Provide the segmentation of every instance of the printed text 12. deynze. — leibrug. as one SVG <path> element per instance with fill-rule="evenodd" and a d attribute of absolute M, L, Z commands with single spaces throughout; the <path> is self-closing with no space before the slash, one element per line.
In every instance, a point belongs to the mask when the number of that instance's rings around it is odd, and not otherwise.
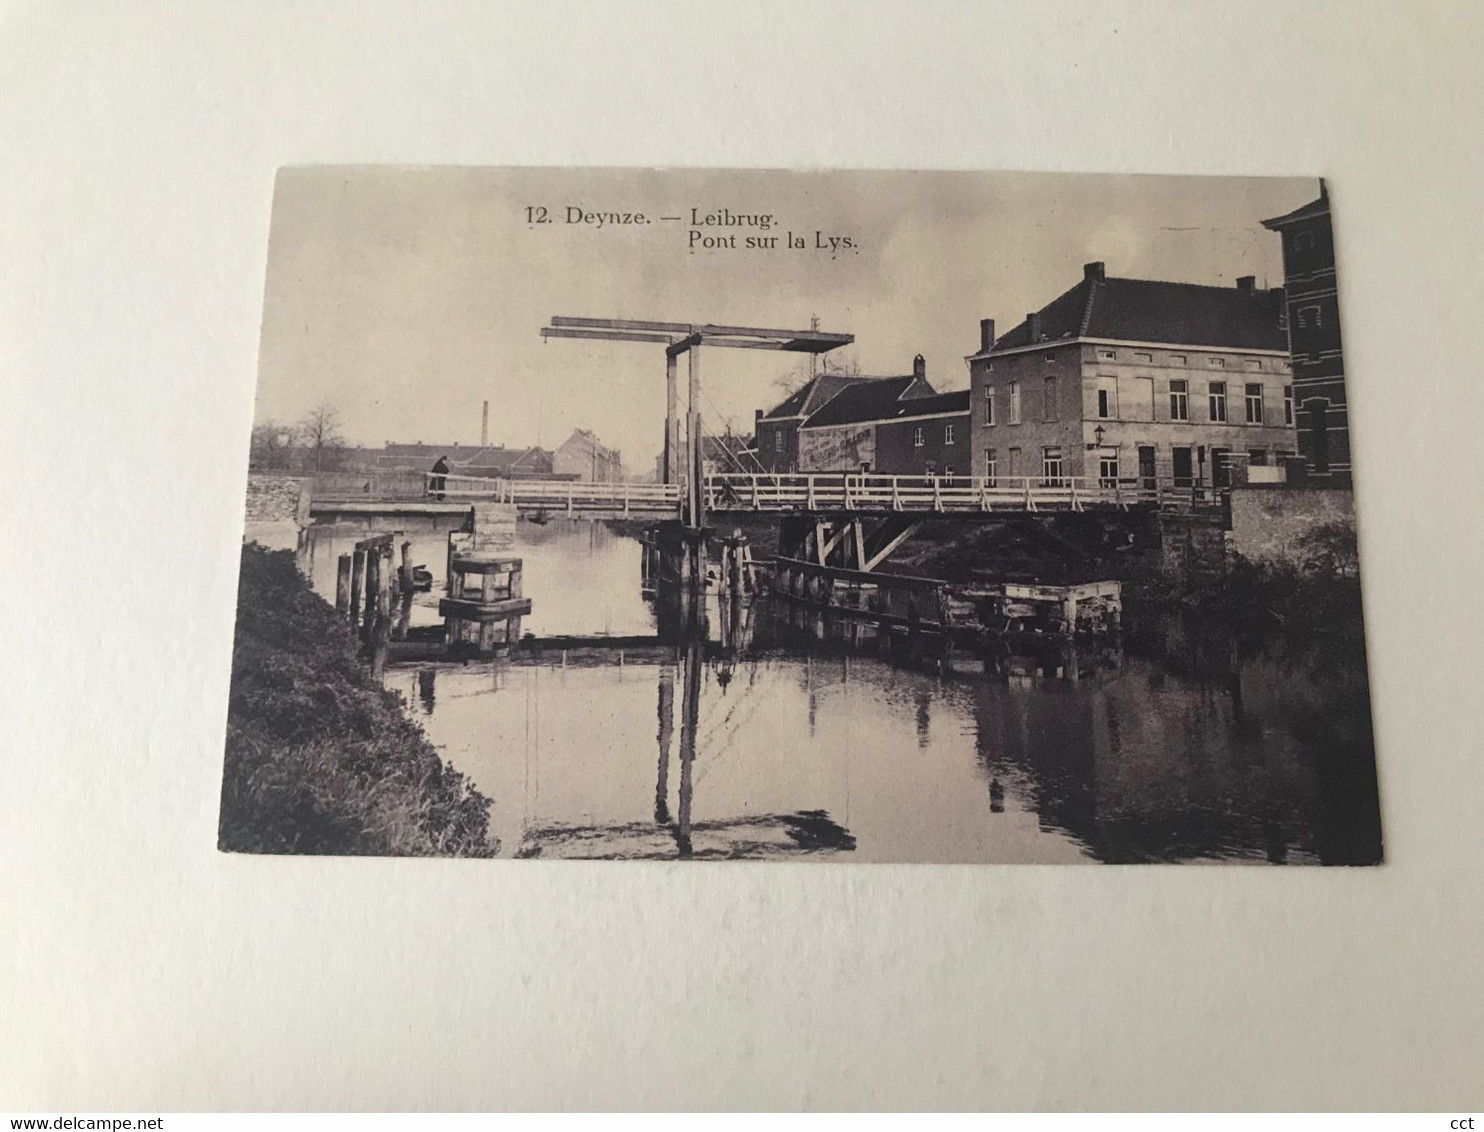
<path fill-rule="evenodd" d="M 789 229 L 779 232 L 777 219 L 773 213 L 737 212 L 728 208 L 710 209 L 691 207 L 674 215 L 654 215 L 641 211 L 595 209 L 582 205 L 566 205 L 557 210 L 531 204 L 523 209 L 525 223 L 532 228 L 545 225 L 575 226 L 596 231 L 618 228 L 657 225 L 684 233 L 683 249 L 693 253 L 700 251 L 789 251 L 822 252 L 834 256 L 844 253 L 858 254 L 861 242 L 854 236 L 817 229 L 800 232 Z"/>

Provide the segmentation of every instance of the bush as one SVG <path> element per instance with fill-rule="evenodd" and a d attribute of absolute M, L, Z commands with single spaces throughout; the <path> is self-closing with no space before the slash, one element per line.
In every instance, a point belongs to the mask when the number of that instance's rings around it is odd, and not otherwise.
<path fill-rule="evenodd" d="M 333 608 L 312 592 L 287 551 L 271 552 L 252 544 L 243 547 L 230 693 L 218 847 L 229 852 L 489 856 L 497 849 L 488 838 L 489 801 L 461 774 L 446 766 L 417 725 L 403 713 L 400 698 L 380 685 L 357 658 L 355 637 Z"/>

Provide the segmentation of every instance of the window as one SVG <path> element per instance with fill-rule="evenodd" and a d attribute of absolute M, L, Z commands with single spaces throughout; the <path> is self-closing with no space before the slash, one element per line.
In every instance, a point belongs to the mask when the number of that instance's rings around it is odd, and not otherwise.
<path fill-rule="evenodd" d="M 1188 402 L 1188 381 L 1184 379 L 1171 379 L 1170 384 L 1170 419 L 1174 421 L 1185 421 L 1189 419 Z"/>
<path fill-rule="evenodd" d="M 919 426 L 914 429 L 913 444 L 915 448 L 920 448 L 924 446 L 925 440 L 923 427 Z"/>
<path fill-rule="evenodd" d="M 1153 359 L 1152 354 L 1137 352 L 1134 355 L 1134 361 L 1141 363 L 1152 363 Z"/>
<path fill-rule="evenodd" d="M 1169 362 L 1171 365 L 1182 366 L 1186 365 L 1187 360 L 1185 355 L 1170 355 Z"/>
<path fill-rule="evenodd" d="M 997 454 L 995 448 L 986 449 L 984 473 L 987 482 L 985 486 L 992 487 L 997 486 Z"/>
<path fill-rule="evenodd" d="M 1249 466 L 1266 466 L 1267 462 L 1267 450 L 1262 448 L 1251 448 L 1248 452 L 1248 462 Z"/>
<path fill-rule="evenodd" d="M 1043 448 L 1043 482 L 1045 486 L 1059 486 L 1063 479 L 1063 464 L 1062 451 L 1059 446 L 1049 446 Z"/>
<path fill-rule="evenodd" d="M 1049 421 L 1057 420 L 1057 377 L 1048 377 L 1044 379 L 1043 396 L 1043 419 Z"/>
<path fill-rule="evenodd" d="M 1315 304 L 1298 307 L 1295 311 L 1298 329 L 1306 329 L 1317 328 L 1321 326 L 1321 307 Z"/>
<path fill-rule="evenodd" d="M 1194 482 L 1192 451 L 1190 447 L 1173 447 L 1172 452 L 1172 474 L 1175 487 L 1191 487 Z"/>
<path fill-rule="evenodd" d="M 1118 416 L 1117 407 L 1117 383 L 1116 378 L 1101 375 L 1098 379 L 1097 400 L 1097 416 L 1102 419 L 1114 419 Z"/>
<path fill-rule="evenodd" d="M 1208 390 L 1209 420 L 1214 423 L 1221 423 L 1227 421 L 1226 398 L 1226 382 L 1210 382 Z"/>
<path fill-rule="evenodd" d="M 1021 424 L 1021 408 L 1020 385 L 1019 381 L 1011 381 L 1009 385 L 1010 406 L 1009 411 L 1009 424 Z"/>
<path fill-rule="evenodd" d="M 1104 452 L 1099 458 L 1099 486 L 1110 488 L 1117 486 L 1119 477 L 1118 457 L 1117 452 Z"/>
<path fill-rule="evenodd" d="M 1283 390 L 1284 394 L 1284 424 L 1290 426 L 1294 424 L 1294 394 L 1292 385 L 1285 385 Z"/>
<path fill-rule="evenodd" d="M 1098 349 L 1097 354 L 1098 360 L 1102 360 L 1109 361 L 1116 360 L 1116 351 L 1112 349 Z"/>
<path fill-rule="evenodd" d="M 1245 388 L 1245 408 L 1246 422 L 1250 424 L 1264 424 L 1263 386 L 1257 383 L 1248 383 Z"/>
<path fill-rule="evenodd" d="M 1019 475 L 1023 471 L 1022 458 L 1022 449 L 1015 447 L 1011 447 L 1008 453 L 1008 470 L 1011 477 Z"/>
<path fill-rule="evenodd" d="M 1260 372 L 1262 368 L 1262 364 L 1260 359 L 1246 359 L 1244 364 L 1247 370 L 1255 372 Z"/>
<path fill-rule="evenodd" d="M 945 446 L 951 446 L 955 444 L 955 427 L 952 423 L 944 425 L 944 435 L 943 442 Z"/>
<path fill-rule="evenodd" d="M 952 465 L 945 465 L 942 474 L 951 478 L 954 474 L 954 469 Z"/>
<path fill-rule="evenodd" d="M 1048 353 L 1044 355 L 1044 361 L 1049 364 L 1055 362 L 1057 356 L 1053 353 Z"/>
<path fill-rule="evenodd" d="M 1231 454 L 1229 449 L 1213 447 L 1210 451 L 1211 455 L 1211 480 L 1213 487 L 1223 488 L 1231 486 Z"/>
<path fill-rule="evenodd" d="M 782 434 L 779 430 L 772 433 L 772 445 L 774 452 L 782 450 Z"/>
<path fill-rule="evenodd" d="M 1226 363 L 1224 358 L 1216 357 L 1210 357 L 1208 360 L 1208 365 L 1212 368 L 1225 368 Z"/>
<path fill-rule="evenodd" d="M 992 426 L 996 424 L 995 409 L 995 394 L 994 387 L 987 384 L 984 388 L 984 422 L 986 426 Z"/>

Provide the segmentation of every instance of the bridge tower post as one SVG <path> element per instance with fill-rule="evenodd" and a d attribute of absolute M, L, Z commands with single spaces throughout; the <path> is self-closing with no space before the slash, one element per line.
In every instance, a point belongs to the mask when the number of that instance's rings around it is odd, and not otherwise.
<path fill-rule="evenodd" d="M 663 482 L 668 485 L 678 483 L 678 463 L 677 374 L 677 359 L 675 355 L 667 352 L 666 359 L 666 418 L 664 448 L 664 473 Z"/>

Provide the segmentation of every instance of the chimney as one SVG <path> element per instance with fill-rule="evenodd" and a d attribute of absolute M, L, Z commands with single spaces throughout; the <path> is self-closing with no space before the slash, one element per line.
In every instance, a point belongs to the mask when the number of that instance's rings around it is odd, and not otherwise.
<path fill-rule="evenodd" d="M 1240 293 L 1249 295 L 1254 293 L 1255 287 L 1255 276 L 1248 276 L 1238 277 L 1236 280 L 1236 287 Z"/>
<path fill-rule="evenodd" d="M 1105 263 L 1102 261 L 1097 261 L 1084 264 L 1084 278 L 1090 280 L 1101 282 L 1105 280 Z"/>
<path fill-rule="evenodd" d="M 920 379 L 925 378 L 925 360 L 922 354 L 917 354 L 913 360 L 913 377 Z"/>
<path fill-rule="evenodd" d="M 487 399 L 483 403 L 482 415 L 481 436 L 480 442 L 482 446 L 488 446 L 489 403 Z"/>
<path fill-rule="evenodd" d="M 1028 326 L 1029 336 L 1032 342 L 1039 342 L 1042 336 L 1041 329 L 1041 316 L 1039 312 L 1031 312 L 1026 317 L 1026 321 Z"/>
<path fill-rule="evenodd" d="M 987 318 L 980 321 L 981 339 L 981 352 L 987 352 L 992 349 L 995 339 L 995 321 Z"/>
<path fill-rule="evenodd" d="M 764 413 L 763 409 L 755 409 L 754 418 L 754 431 L 753 435 L 754 443 L 758 442 L 760 432 L 760 428 Z"/>

